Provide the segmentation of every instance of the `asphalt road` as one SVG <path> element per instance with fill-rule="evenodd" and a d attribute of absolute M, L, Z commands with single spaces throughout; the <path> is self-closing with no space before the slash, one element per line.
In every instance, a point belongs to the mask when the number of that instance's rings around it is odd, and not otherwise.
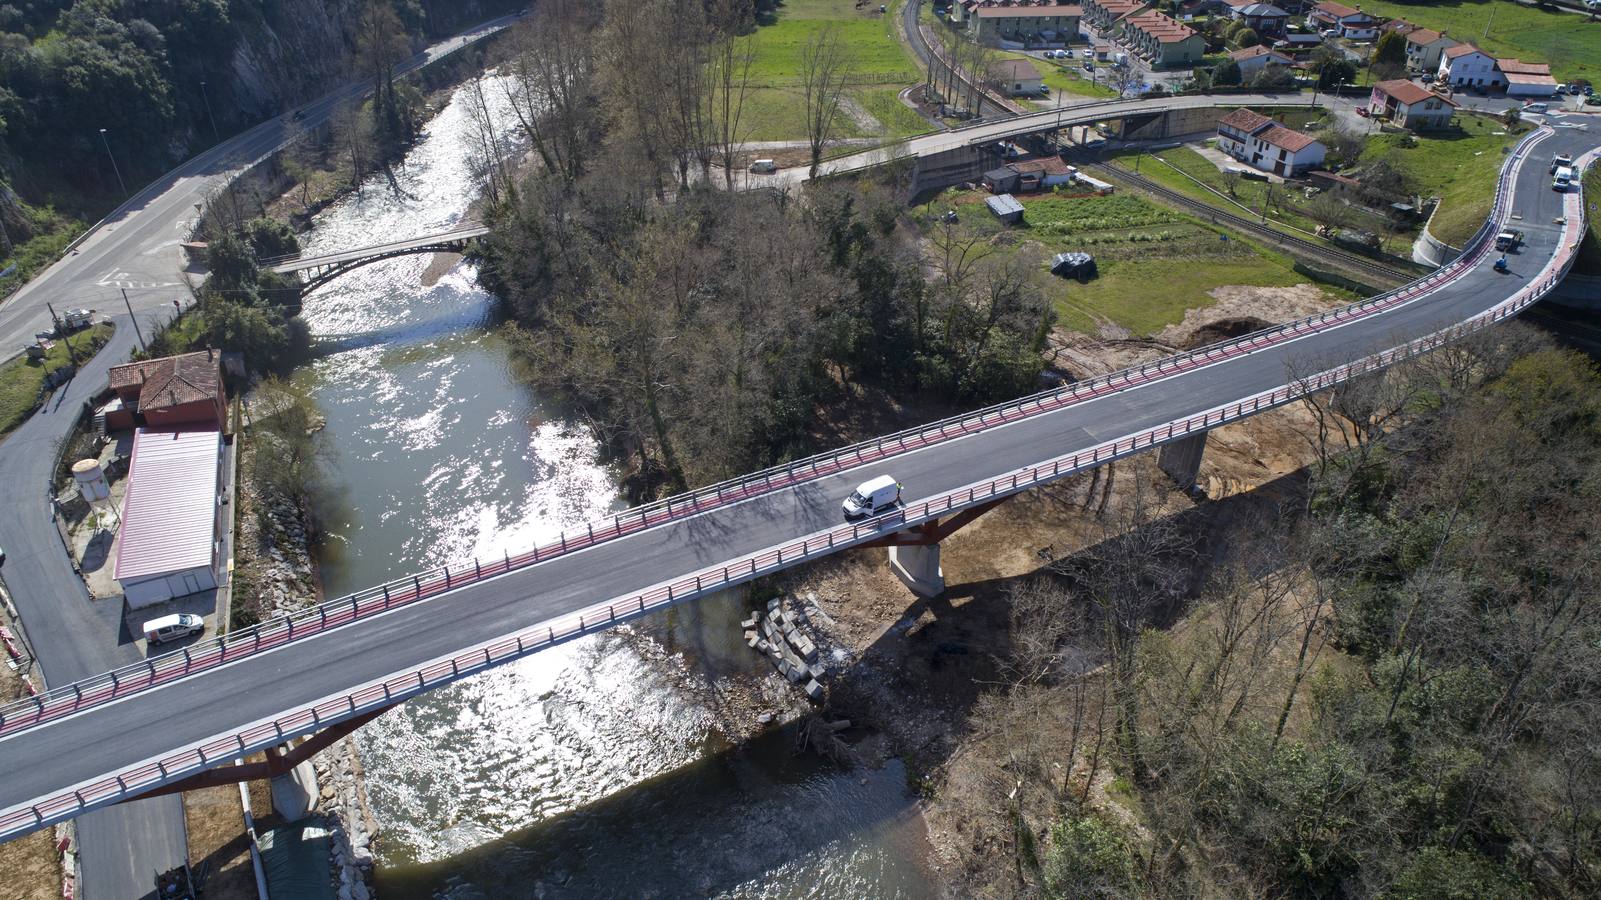
<path fill-rule="evenodd" d="M 1597 136 L 1568 129 L 1542 139 L 1520 171 L 1512 208 L 1527 236 L 1507 275 L 1493 272 L 1489 253 L 1458 280 L 1426 297 L 1346 324 L 1101 397 L 666 524 L 325 632 L 0 739 L 0 809 L 8 810 L 328 698 L 613 598 L 627 596 L 699 569 L 715 566 L 840 524 L 840 499 L 867 476 L 887 472 L 903 482 L 910 502 L 1004 475 L 1033 463 L 1128 435 L 1281 386 L 1299 375 L 1319 371 L 1468 319 L 1504 300 L 1546 263 L 1557 250 L 1562 196 L 1550 191 L 1545 162 L 1558 151 L 1582 152 L 1597 144 Z"/>
<path fill-rule="evenodd" d="M 48 684 L 64 684 L 138 660 L 139 652 L 123 626 L 119 601 L 91 602 L 51 523 L 46 492 L 57 443 L 68 432 L 81 403 L 105 385 L 107 368 L 126 359 L 138 343 L 118 288 L 127 286 L 139 327 L 147 336 L 158 321 L 171 316 L 173 299 L 189 300 L 180 275 L 183 263 L 178 244 L 188 233 L 196 214 L 194 205 L 242 169 L 278 149 L 287 134 L 288 114 L 263 123 L 203 153 L 141 190 L 71 254 L 45 271 L 0 306 L 0 347 L 16 351 L 51 323 L 46 305 L 90 307 L 118 322 L 113 339 L 45 407 L 0 443 L 0 544 L 7 556 L 3 573 Z M 153 872 L 180 863 L 185 853 L 180 804 L 176 796 L 134 802 L 87 815 L 78 819 L 82 896 L 95 900 L 145 897 L 153 892 Z M 415 69 L 509 25 L 515 15 L 485 23 L 427 49 L 407 62 L 402 71 Z M 365 93 L 367 84 L 350 84 L 303 107 L 306 125 L 321 123 L 347 100 Z M 102 732 L 92 740 L 103 744 L 115 732 Z"/>

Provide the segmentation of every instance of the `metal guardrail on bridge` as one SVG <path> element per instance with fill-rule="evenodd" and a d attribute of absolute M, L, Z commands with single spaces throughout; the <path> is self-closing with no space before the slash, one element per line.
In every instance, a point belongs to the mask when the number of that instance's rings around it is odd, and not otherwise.
<path fill-rule="evenodd" d="M 826 554 L 1024 490 L 1294 401 L 1306 395 L 1430 351 L 1510 317 L 1548 292 L 1567 274 L 1577 256 L 1577 242 L 1567 242 L 1544 269 L 1540 280 L 1525 286 L 1502 303 L 1466 321 L 1402 345 L 1247 398 L 1068 455 L 1063 456 L 908 506 L 904 511 L 814 534 L 616 601 L 603 604 L 433 662 L 410 672 L 368 685 L 85 786 L 0 819 L 0 839 L 69 816 L 111 798 L 147 790 L 229 759 L 282 743 L 286 739 L 400 702 L 417 694 L 522 655 L 602 629 L 710 591 L 724 589 L 813 556 Z M 1582 231 L 1583 212 L 1579 202 L 1570 202 L 1570 217 Z M 1476 252 L 1482 258 L 1485 246 L 1481 240 Z"/>
<path fill-rule="evenodd" d="M 904 512 L 817 535 L 584 612 L 340 696 L 86 786 L 0 818 L 0 839 L 70 816 L 112 797 L 143 791 L 209 765 L 221 754 L 232 756 L 282 741 L 284 735 L 326 725 L 401 699 L 492 664 L 713 589 L 740 582 L 813 555 L 828 552 L 1001 496 L 1288 402 L 1349 377 L 1422 353 L 1516 313 L 1554 287 L 1572 266 L 1577 244 L 1562 245 L 1540 280 L 1466 322 L 1402 346 L 1256 396 L 1006 476 L 912 505 Z M 34 726 L 72 712 L 388 609 L 393 605 L 431 596 L 673 518 L 672 498 L 665 503 L 665 518 L 653 522 L 645 507 L 613 517 L 611 536 L 586 526 L 587 540 L 566 540 L 522 555 L 451 570 L 446 567 L 326 603 L 298 616 L 269 622 L 196 652 L 187 649 L 6 707 L 0 734 Z M 1142 384 L 1199 365 L 1250 352 L 1288 338 L 1339 325 L 1420 296 L 1484 257 L 1488 232 L 1505 216 L 1509 187 L 1534 141 L 1550 131 L 1544 128 L 1521 141 L 1502 172 L 1491 217 L 1470 242 L 1473 261 L 1458 263 L 1401 290 L 1249 336 L 1220 347 L 1206 348 L 1097 380 L 1102 386 Z M 1065 388 L 946 421 L 988 427 L 1085 398 Z M 883 453 L 891 436 L 813 460 L 838 459 L 853 449 L 872 447 Z M 1583 210 L 1577 195 L 1569 195 L 1569 219 L 1582 230 Z M 927 435 L 943 423 L 902 435 Z M 794 465 L 767 470 L 794 476 Z M 638 513 L 639 521 L 628 527 L 622 517 Z M 922 446 L 900 442 L 894 453 Z M 690 503 L 689 514 L 705 510 Z"/>
<path fill-rule="evenodd" d="M 86 707 L 137 692 L 380 612 L 462 586 L 480 578 L 500 575 L 662 524 L 858 466 L 1048 412 L 1125 388 L 1185 372 L 1386 310 L 1426 294 L 1478 262 L 1468 254 L 1424 279 L 1360 302 L 1104 376 L 920 426 L 636 507 L 558 535 L 557 539 L 523 553 L 487 561 L 476 559 L 423 572 L 326 602 L 296 615 L 277 618 L 249 628 L 0 707 L 0 736 L 76 712 Z M 1490 219 L 1467 246 L 1477 246 L 1505 213 L 1506 178 L 1499 183 Z M 1537 131 L 1525 138 L 1509 156 L 1510 169 L 1536 137 L 1549 131 Z"/>

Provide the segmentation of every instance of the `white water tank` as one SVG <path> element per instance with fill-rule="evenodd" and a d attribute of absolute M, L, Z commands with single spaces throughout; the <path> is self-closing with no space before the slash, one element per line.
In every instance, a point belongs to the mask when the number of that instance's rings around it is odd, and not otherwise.
<path fill-rule="evenodd" d="M 78 488 L 84 500 L 92 504 L 109 500 L 110 488 L 98 460 L 92 459 L 83 459 L 72 465 L 72 472 Z"/>

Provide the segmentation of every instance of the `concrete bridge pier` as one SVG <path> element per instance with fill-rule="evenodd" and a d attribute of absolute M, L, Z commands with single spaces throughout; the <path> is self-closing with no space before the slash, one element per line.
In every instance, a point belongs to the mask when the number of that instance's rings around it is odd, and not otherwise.
<path fill-rule="evenodd" d="M 298 821 L 316 810 L 320 798 L 318 780 L 311 760 L 308 756 L 288 771 L 270 778 L 270 788 L 273 810 L 290 822 Z M 288 749 L 287 745 L 270 752 L 280 755 L 287 753 Z"/>
<path fill-rule="evenodd" d="M 1173 479 L 1180 488 L 1187 491 L 1195 486 L 1206 442 L 1207 432 L 1202 431 L 1192 436 L 1163 445 L 1159 451 L 1158 462 L 1159 468 Z"/>
<path fill-rule="evenodd" d="M 893 545 L 888 548 L 890 567 L 896 575 L 913 593 L 925 598 L 932 598 L 942 593 L 946 587 L 940 560 L 942 551 L 938 542 L 922 545 Z"/>

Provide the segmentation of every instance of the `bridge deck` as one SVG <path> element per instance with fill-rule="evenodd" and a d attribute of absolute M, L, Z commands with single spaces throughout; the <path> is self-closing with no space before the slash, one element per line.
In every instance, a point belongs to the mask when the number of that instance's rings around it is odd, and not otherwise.
<path fill-rule="evenodd" d="M 1131 382 L 1093 397 L 902 452 L 878 463 L 840 470 L 636 530 L 608 541 L 301 637 L 278 646 L 36 725 L 14 729 L 1 722 L 0 836 L 11 836 L 116 799 L 121 791 L 106 778 L 217 740 L 222 745 L 204 764 L 221 765 L 238 754 L 226 748 L 243 729 L 331 700 L 336 708 L 353 689 L 384 683 L 402 685 L 431 663 L 440 683 L 456 676 L 454 657 L 618 598 L 631 598 L 663 584 L 662 575 L 680 577 L 746 561 L 806 536 L 822 536 L 839 525 L 839 499 L 869 474 L 890 471 L 906 485 L 908 501 L 944 495 L 990 479 L 1005 479 L 1045 460 L 1092 448 L 1275 390 L 1287 398 L 1296 378 L 1359 359 L 1474 318 L 1547 284 L 1577 249 L 1579 197 L 1551 192 L 1543 161 L 1552 152 L 1585 153 L 1597 143 L 1588 135 L 1569 130 L 1537 135 L 1538 155 L 1529 165 L 1507 167 L 1510 208 L 1520 215 L 1527 242 L 1508 275 L 1493 272 L 1482 243 L 1453 277 L 1381 310 L 1322 324 L 1270 342 L 1243 340 L 1210 362 L 1150 380 Z M 299 716 L 285 734 L 314 731 L 310 716 Z M 776 561 L 779 568 L 799 561 L 796 553 Z"/>
<path fill-rule="evenodd" d="M 286 259 L 273 259 L 264 261 L 266 268 L 275 273 L 285 274 L 356 262 L 375 257 L 390 256 L 436 245 L 458 242 L 485 235 L 489 232 L 486 226 L 477 223 L 456 227 L 447 231 L 373 246 L 351 249 L 313 256 L 298 256 Z"/>

